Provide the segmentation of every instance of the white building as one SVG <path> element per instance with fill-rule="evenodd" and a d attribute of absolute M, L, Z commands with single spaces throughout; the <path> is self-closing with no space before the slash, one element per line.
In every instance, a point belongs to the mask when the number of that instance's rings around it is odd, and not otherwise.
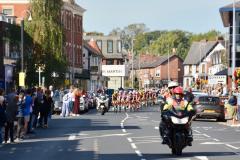
<path fill-rule="evenodd" d="M 197 79 L 201 79 L 208 80 L 209 75 L 212 76 L 221 71 L 225 69 L 226 67 L 223 62 L 223 58 L 224 54 L 226 54 L 224 45 L 219 41 L 202 41 L 200 42 L 193 42 L 193 43 L 186 58 L 184 62 L 184 88 L 190 87 L 191 86 L 196 83 Z"/>

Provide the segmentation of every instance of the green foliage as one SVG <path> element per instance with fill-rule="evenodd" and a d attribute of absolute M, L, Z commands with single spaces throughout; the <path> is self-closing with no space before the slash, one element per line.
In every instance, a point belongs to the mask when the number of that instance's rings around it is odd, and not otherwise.
<path fill-rule="evenodd" d="M 193 34 L 191 38 L 191 42 L 196 41 L 200 41 L 205 39 L 206 40 L 213 41 L 217 39 L 215 38 L 221 36 L 221 33 L 220 32 L 215 30 L 211 30 L 211 31 L 204 33 L 197 34 Z"/>
<path fill-rule="evenodd" d="M 87 32 L 86 35 L 89 36 L 104 36 L 104 33 L 100 32 L 99 32 L 93 31 L 95 32 Z"/>
<path fill-rule="evenodd" d="M 151 53 L 159 55 L 164 55 L 169 53 L 172 54 L 173 52 L 173 48 L 176 49 L 176 54 L 183 58 L 185 58 L 190 47 L 190 33 L 178 30 L 174 31 L 168 32 L 166 32 L 160 35 L 160 37 L 149 46 L 149 49 Z"/>
<path fill-rule="evenodd" d="M 27 73 L 27 80 L 33 83 L 37 84 L 36 81 L 36 68 L 41 64 L 45 64 L 45 69 L 44 73 L 46 81 L 46 85 L 52 84 L 52 79 L 51 75 L 53 71 L 61 75 L 66 72 L 67 68 L 67 64 L 65 56 L 62 51 L 64 38 L 63 29 L 61 25 L 61 9 L 63 4 L 61 0 L 40 0 L 42 1 L 36 0 L 32 0 L 30 9 L 31 9 L 32 18 L 32 22 L 27 22 L 25 29 L 32 38 L 32 43 L 33 41 L 32 48 L 33 48 L 31 56 L 28 56 Z M 62 84 L 64 82 L 62 78 Z"/>

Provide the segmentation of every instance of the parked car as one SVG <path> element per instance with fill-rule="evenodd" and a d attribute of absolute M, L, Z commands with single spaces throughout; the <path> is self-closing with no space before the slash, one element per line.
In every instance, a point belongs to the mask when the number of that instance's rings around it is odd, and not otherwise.
<path fill-rule="evenodd" d="M 200 118 L 205 119 L 217 119 L 217 121 L 225 121 L 224 104 L 219 97 L 203 95 L 199 95 L 195 97 L 194 101 L 193 106 L 196 111 L 196 119 Z"/>

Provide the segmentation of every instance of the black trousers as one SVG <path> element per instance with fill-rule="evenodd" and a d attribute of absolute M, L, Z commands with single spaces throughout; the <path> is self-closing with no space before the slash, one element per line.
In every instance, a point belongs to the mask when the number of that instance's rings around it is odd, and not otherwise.
<path fill-rule="evenodd" d="M 43 121 L 44 121 L 44 125 L 47 125 L 48 123 L 48 118 L 49 112 L 48 112 L 42 111 L 44 112 L 40 112 L 40 114 L 39 125 L 42 126 L 43 125 Z"/>
<path fill-rule="evenodd" d="M 5 127 L 5 138 L 4 136 L 5 142 L 8 141 L 9 137 L 9 133 L 10 135 L 10 141 L 13 142 L 14 140 L 14 122 L 7 122 L 7 125 Z"/>

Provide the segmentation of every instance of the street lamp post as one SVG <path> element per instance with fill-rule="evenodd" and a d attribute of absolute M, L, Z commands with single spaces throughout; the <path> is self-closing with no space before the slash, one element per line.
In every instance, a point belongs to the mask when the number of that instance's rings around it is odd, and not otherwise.
<path fill-rule="evenodd" d="M 235 0 L 233 0 L 233 21 L 232 19 L 233 27 L 232 25 L 233 29 L 232 44 L 232 89 L 235 89 L 236 88 L 235 83 L 235 78 L 234 73 L 236 65 L 236 36 L 235 38 L 236 34 L 236 11 Z"/>
<path fill-rule="evenodd" d="M 25 82 L 25 78 L 24 67 L 24 18 L 21 18 L 21 72 L 19 74 L 19 82 L 21 81 Z M 29 13 L 29 16 L 28 21 L 32 21 L 32 16 L 30 11 L 28 10 L 24 10 L 23 12 L 27 11 L 25 12 Z M 25 84 L 24 83 L 22 84 L 19 83 L 19 85 L 24 85 L 20 87 L 24 87 Z"/>

